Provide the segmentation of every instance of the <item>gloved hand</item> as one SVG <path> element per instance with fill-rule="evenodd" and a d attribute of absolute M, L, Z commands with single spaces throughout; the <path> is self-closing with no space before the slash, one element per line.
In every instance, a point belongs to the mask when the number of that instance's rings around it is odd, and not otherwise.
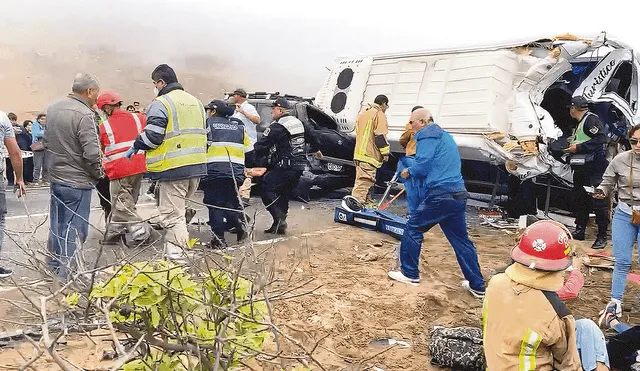
<path fill-rule="evenodd" d="M 126 152 L 126 154 L 125 155 L 128 160 L 131 160 L 131 156 L 135 154 L 137 151 L 138 150 L 132 147 Z"/>

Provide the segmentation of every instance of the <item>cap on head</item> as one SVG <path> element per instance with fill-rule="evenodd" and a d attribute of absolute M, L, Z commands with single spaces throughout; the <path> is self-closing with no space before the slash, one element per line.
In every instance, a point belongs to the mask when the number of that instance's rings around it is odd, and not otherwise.
<path fill-rule="evenodd" d="M 152 80 L 155 82 L 159 80 L 163 80 L 166 84 L 177 83 L 178 81 L 175 71 L 171 67 L 166 64 L 162 64 L 157 66 L 154 70 L 151 75 Z"/>
<path fill-rule="evenodd" d="M 588 102 L 586 98 L 582 96 L 574 96 L 576 97 L 572 97 L 570 107 L 572 106 L 579 109 L 588 109 Z"/>
<path fill-rule="evenodd" d="M 208 104 L 204 106 L 205 109 L 214 110 L 221 116 L 229 116 L 233 114 L 233 109 L 232 109 L 222 100 L 213 100 Z"/>
<path fill-rule="evenodd" d="M 234 89 L 233 95 L 239 95 L 241 97 L 246 98 L 247 96 L 247 92 L 243 89 L 239 88 L 235 90 Z"/>
<path fill-rule="evenodd" d="M 286 109 L 290 109 L 291 108 L 289 103 L 285 98 L 281 97 L 279 97 L 269 106 L 272 107 L 278 107 Z"/>
<path fill-rule="evenodd" d="M 114 92 L 104 92 L 98 96 L 97 103 L 97 108 L 102 109 L 103 109 L 104 105 L 116 105 L 120 103 L 122 103 L 122 99 L 119 94 L 118 94 Z"/>
<path fill-rule="evenodd" d="M 513 260 L 532 269 L 547 271 L 560 271 L 568 268 L 571 264 L 571 249 L 569 243 L 571 238 L 571 234 L 563 224 L 550 220 L 541 220 L 527 227 L 521 237 L 519 244 L 514 247 L 511 251 L 511 256 Z"/>

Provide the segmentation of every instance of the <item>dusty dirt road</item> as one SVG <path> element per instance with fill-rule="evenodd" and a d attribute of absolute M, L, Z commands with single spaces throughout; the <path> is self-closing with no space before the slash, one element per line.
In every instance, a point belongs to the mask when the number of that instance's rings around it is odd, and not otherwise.
<path fill-rule="evenodd" d="M 264 253 L 266 264 L 283 287 L 301 287 L 295 292 L 310 293 L 274 303 L 274 322 L 309 350 L 315 347 L 314 357 L 328 370 L 364 370 L 377 368 L 384 370 L 438 370 L 430 364 L 428 348 L 430 330 L 434 325 L 453 326 L 480 326 L 481 302 L 470 296 L 460 285 L 462 276 L 450 246 L 437 226 L 425 235 L 421 265 L 422 282 L 418 287 L 392 282 L 385 273 L 395 265 L 394 250 L 398 241 L 385 235 L 335 223 L 332 219 L 334 202 L 314 202 L 308 205 L 292 203 L 288 240 L 262 245 L 258 249 Z M 477 246 L 484 275 L 487 280 L 492 276 L 492 270 L 508 263 L 508 251 L 515 242 L 518 234 L 480 225 L 474 209 L 469 207 L 469 231 Z M 594 319 L 609 299 L 610 271 L 582 269 L 586 276 L 586 285 L 578 298 L 567 304 L 575 315 Z M 104 349 L 111 349 L 107 336 L 96 336 L 97 346 L 78 335 L 69 335 L 66 345 L 60 347 L 60 353 L 78 366 L 90 369 L 108 366 L 108 362 L 100 360 Z M 31 356 L 33 348 L 24 343 L 0 350 L 0 366 L 15 367 L 25 362 L 17 352 Z M 640 323 L 637 287 L 629 286 L 625 301 L 626 322 Z M 371 346 L 371 342 L 381 337 L 407 341 L 409 348 Z M 16 311 L 5 302 L 0 302 L 0 318 L 16 317 Z M 51 361 L 44 357 L 33 366 L 40 371 L 57 369 Z M 279 370 L 280 365 L 262 361 L 255 369 Z M 263 214 L 257 218 L 257 229 L 268 226 L 269 218 Z M 588 251 L 589 242 L 576 242 L 577 250 Z M 295 361 L 285 362 L 285 369 L 289 370 L 296 365 Z M 285 350 L 295 352 L 296 347 L 284 344 Z M 259 233 L 258 239 L 270 238 Z M 4 328 L 15 327 L 4 322 Z M 314 370 L 320 369 L 312 364 Z"/>

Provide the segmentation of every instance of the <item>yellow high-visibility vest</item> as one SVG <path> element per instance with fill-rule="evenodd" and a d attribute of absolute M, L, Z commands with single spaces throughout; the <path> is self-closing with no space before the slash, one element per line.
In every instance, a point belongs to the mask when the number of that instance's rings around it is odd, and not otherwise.
<path fill-rule="evenodd" d="M 155 98 L 163 103 L 168 113 L 168 123 L 166 128 L 164 141 L 157 148 L 147 151 L 146 158 L 148 172 L 160 172 L 186 166 L 207 163 L 207 141 L 205 125 L 205 114 L 204 107 L 198 99 L 182 90 L 174 90 L 166 94 Z"/>

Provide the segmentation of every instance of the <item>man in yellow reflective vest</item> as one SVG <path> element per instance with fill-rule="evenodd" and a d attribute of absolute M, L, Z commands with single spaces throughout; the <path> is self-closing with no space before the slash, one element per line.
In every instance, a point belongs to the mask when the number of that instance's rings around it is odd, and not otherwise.
<path fill-rule="evenodd" d="M 132 147 L 127 153 L 127 159 L 139 150 L 146 151 L 146 165 L 152 181 L 157 181 L 158 197 L 159 224 L 166 230 L 165 241 L 165 256 L 169 259 L 184 262 L 186 257 L 184 249 L 188 247 L 189 238 L 185 213 L 187 202 L 196 192 L 201 177 L 207 174 L 206 160 L 207 140 L 204 107 L 198 99 L 184 91 L 173 69 L 165 64 L 161 64 L 153 71 L 151 76 L 157 92 L 157 96 L 147 110 L 147 123 L 143 131 L 136 139 Z"/>
<path fill-rule="evenodd" d="M 354 160 L 356 164 L 356 177 L 354 186 L 352 192 L 352 196 L 367 206 L 375 205 L 370 196 L 376 177 L 376 172 L 388 158 L 390 151 L 389 145 L 387 140 L 388 130 L 388 125 L 385 113 L 389 106 L 389 99 L 384 95 L 378 95 L 375 99 L 373 104 L 369 105 L 365 110 L 360 113 L 356 125 L 356 142 L 354 154 Z"/>
<path fill-rule="evenodd" d="M 570 115 L 579 122 L 569 146 L 566 151 L 570 153 L 570 161 L 573 172 L 573 182 L 574 188 L 573 192 L 575 209 L 575 220 L 576 228 L 572 237 L 577 240 L 584 240 L 586 228 L 589 218 L 589 213 L 593 210 L 595 214 L 598 228 L 597 237 L 591 248 L 602 249 L 607 245 L 607 233 L 609 221 L 607 202 L 603 199 L 595 199 L 586 192 L 583 186 L 598 186 L 608 165 L 605 152 L 608 139 L 604 125 L 596 114 L 589 112 L 587 100 L 582 96 L 572 97 L 570 108 Z"/>

